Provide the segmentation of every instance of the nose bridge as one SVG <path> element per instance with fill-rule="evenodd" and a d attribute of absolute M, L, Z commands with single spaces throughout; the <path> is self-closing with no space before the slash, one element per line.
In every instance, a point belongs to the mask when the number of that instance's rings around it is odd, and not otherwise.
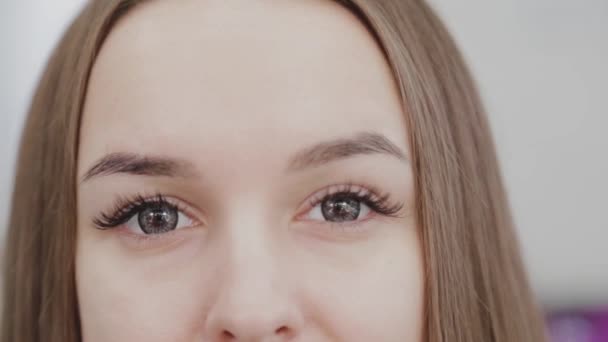
<path fill-rule="evenodd" d="M 222 299 L 232 301 L 236 305 L 255 304 L 263 300 L 265 296 L 276 297 L 280 292 L 285 290 L 284 280 L 280 278 L 281 271 L 279 261 L 280 256 L 276 247 L 264 231 L 249 225 L 248 232 L 241 234 L 237 232 L 233 234 L 227 247 L 227 255 L 224 266 L 225 281 L 222 291 Z"/>
<path fill-rule="evenodd" d="M 231 207 L 224 213 L 225 217 L 219 229 L 219 244 L 222 250 L 220 264 L 223 281 L 222 293 L 228 298 L 234 298 L 246 302 L 258 300 L 272 287 L 275 291 L 285 287 L 285 274 L 282 268 L 284 258 L 289 257 L 284 253 L 286 245 L 285 230 L 273 216 L 272 210 L 263 205 L 266 201 L 262 191 L 252 188 L 245 190 L 241 189 L 244 193 L 230 200 Z"/>
<path fill-rule="evenodd" d="M 227 230 L 223 238 L 223 259 L 220 263 L 221 279 L 215 300 L 208 314 L 207 321 L 207 330 L 215 337 L 222 341 L 226 339 L 230 341 L 283 341 L 296 333 L 300 324 L 300 317 L 287 276 L 282 268 L 282 259 L 280 241 L 271 235 L 274 230 L 250 220 L 239 224 L 235 222 Z"/>

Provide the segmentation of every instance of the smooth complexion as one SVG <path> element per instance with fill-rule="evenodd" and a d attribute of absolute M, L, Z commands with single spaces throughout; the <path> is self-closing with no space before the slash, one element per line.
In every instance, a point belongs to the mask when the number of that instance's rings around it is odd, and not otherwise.
<path fill-rule="evenodd" d="M 391 72 L 376 42 L 354 15 L 331 1 L 187 1 L 151 1 L 135 8 L 119 22 L 105 42 L 92 71 L 80 131 L 76 281 L 83 338 L 85 342 L 178 341 L 421 341 L 424 291 L 422 254 L 414 212 L 414 189 L 407 134 L 400 98 Z M 147 236 L 140 228 L 138 215 L 114 228 L 100 229 L 96 223 L 130 198 L 156 199 L 159 194 L 178 209 L 176 230 Z M 349 189 L 376 199 L 385 195 L 386 205 L 400 209 L 393 216 L 382 215 L 360 201 L 357 219 L 333 223 L 324 217 L 322 206 L 327 195 Z"/>

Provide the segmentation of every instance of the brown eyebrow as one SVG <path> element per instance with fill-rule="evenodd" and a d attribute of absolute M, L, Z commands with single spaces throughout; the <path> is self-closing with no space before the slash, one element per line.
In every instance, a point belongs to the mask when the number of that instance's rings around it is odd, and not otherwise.
<path fill-rule="evenodd" d="M 391 155 L 402 161 L 409 161 L 403 151 L 382 134 L 371 132 L 362 132 L 351 138 L 341 138 L 316 144 L 297 153 L 289 160 L 287 171 L 298 171 L 306 168 L 318 166 L 337 160 L 348 158 L 358 155 L 383 154 Z M 82 183 L 96 177 L 122 173 L 134 175 L 159 176 L 174 177 L 178 176 L 189 177 L 194 173 L 195 166 L 191 162 L 166 157 L 150 156 L 145 156 L 133 153 L 120 152 L 108 154 L 95 163 L 82 177 Z"/>
<path fill-rule="evenodd" d="M 166 157 L 144 156 L 132 153 L 124 153 L 112 153 L 105 156 L 93 165 L 85 174 L 82 178 L 83 182 L 98 176 L 122 173 L 135 175 L 162 176 L 173 177 L 178 176 L 187 177 L 193 174 L 194 166 L 189 162 Z"/>
<path fill-rule="evenodd" d="M 352 157 L 358 155 L 381 154 L 386 154 L 395 157 L 400 160 L 406 162 L 408 161 L 405 153 L 395 144 L 382 134 L 371 132 L 361 132 L 350 138 L 341 138 L 334 140 L 317 144 L 298 153 L 292 158 L 288 164 L 288 171 L 294 171 L 301 170 L 306 168 L 318 166 L 337 160 Z"/>

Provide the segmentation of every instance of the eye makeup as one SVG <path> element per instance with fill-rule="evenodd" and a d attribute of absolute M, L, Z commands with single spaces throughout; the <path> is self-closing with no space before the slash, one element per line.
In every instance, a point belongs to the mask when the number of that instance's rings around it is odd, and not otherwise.
<path fill-rule="evenodd" d="M 329 200 L 339 198 L 352 200 L 368 206 L 370 210 L 378 214 L 390 217 L 396 217 L 405 204 L 399 202 L 397 203 L 392 202 L 390 194 L 381 192 L 378 188 L 368 185 L 364 186 L 358 185 L 353 182 L 329 186 L 314 194 L 308 200 L 308 207 L 312 208 Z"/>
<path fill-rule="evenodd" d="M 354 182 L 348 182 L 328 186 L 310 196 L 305 202 L 305 207 L 297 217 L 300 222 L 312 225 L 311 228 L 323 233 L 348 235 L 369 230 L 372 226 L 366 224 L 382 217 L 397 218 L 402 216 L 402 209 L 406 203 L 394 200 L 391 194 L 382 191 L 376 186 Z"/>
<path fill-rule="evenodd" d="M 404 205 L 403 202 L 394 201 L 389 193 L 380 191 L 378 187 L 351 182 L 347 182 L 328 186 L 314 193 L 305 200 L 295 216 L 295 221 L 313 223 L 317 226 L 338 233 L 345 233 L 378 216 L 389 217 L 398 217 Z M 196 226 L 198 222 L 187 205 L 176 199 L 158 193 L 153 196 L 147 196 L 140 194 L 124 197 L 118 197 L 111 209 L 100 213 L 93 220 L 93 224 L 97 229 L 106 230 L 123 227 L 135 238 L 139 241 L 150 239 L 158 240 L 166 236 L 174 235 L 175 231 L 183 227 Z"/>

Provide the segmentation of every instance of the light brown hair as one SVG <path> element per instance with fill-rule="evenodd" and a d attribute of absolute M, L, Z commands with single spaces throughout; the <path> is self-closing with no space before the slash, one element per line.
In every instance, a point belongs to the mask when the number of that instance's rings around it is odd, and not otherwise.
<path fill-rule="evenodd" d="M 531 292 L 523 266 L 486 116 L 473 81 L 457 48 L 442 23 L 423 0 L 337 0 L 359 17 L 376 39 L 392 69 L 402 97 L 405 117 L 410 133 L 411 158 L 414 170 L 417 217 L 425 262 L 425 286 L 424 338 L 432 342 L 536 342 L 544 340 L 543 322 Z M 75 342 L 81 339 L 75 282 L 76 208 L 76 169 L 79 123 L 90 71 L 102 44 L 115 22 L 127 11 L 142 1 L 132 0 L 91 1 L 71 25 L 55 50 L 40 81 L 30 109 L 21 143 L 7 241 L 4 276 L 4 295 L 1 342 L 22 341 Z"/>

